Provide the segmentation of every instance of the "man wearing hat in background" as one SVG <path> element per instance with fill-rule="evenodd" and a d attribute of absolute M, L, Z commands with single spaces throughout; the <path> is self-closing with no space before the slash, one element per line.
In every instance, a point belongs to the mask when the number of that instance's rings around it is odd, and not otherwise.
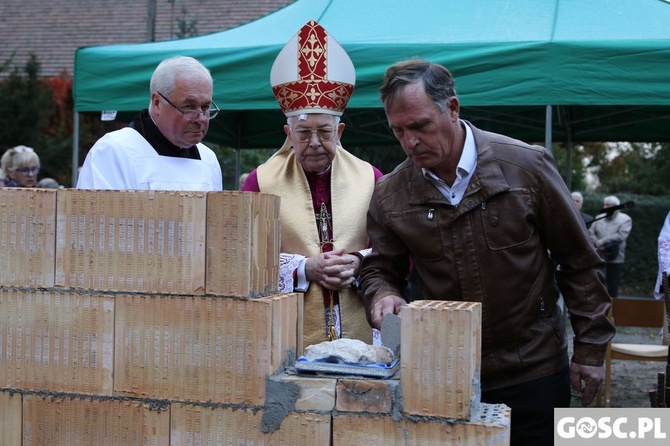
<path fill-rule="evenodd" d="M 372 331 L 366 320 L 365 308 L 357 292 L 352 286 L 369 243 L 365 227 L 366 215 L 374 185 L 382 174 L 377 168 L 345 151 L 339 143 L 345 127 L 340 118 L 354 89 L 355 69 L 344 49 L 316 21 L 310 21 L 289 41 L 276 58 L 271 71 L 271 83 L 275 97 L 288 120 L 284 128 L 287 138 L 283 146 L 266 162 L 250 173 L 241 190 L 276 194 L 281 196 L 281 219 L 280 292 L 305 292 L 303 342 L 305 346 L 339 338 L 354 338 L 372 344 Z"/>
<path fill-rule="evenodd" d="M 597 215 L 589 229 L 589 233 L 594 245 L 603 259 L 606 263 L 606 281 L 608 292 L 611 297 L 618 297 L 618 291 L 621 280 L 625 258 L 626 241 L 629 236 L 632 229 L 632 218 L 628 215 L 618 210 L 602 213 Z M 621 205 L 620 200 L 616 196 L 610 195 L 603 198 L 603 209 L 611 208 Z"/>

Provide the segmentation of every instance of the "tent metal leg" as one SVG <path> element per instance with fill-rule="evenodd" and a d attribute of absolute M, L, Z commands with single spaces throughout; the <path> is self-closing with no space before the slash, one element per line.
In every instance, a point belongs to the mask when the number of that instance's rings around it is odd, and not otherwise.
<path fill-rule="evenodd" d="M 80 117 L 79 113 L 75 110 L 73 110 L 73 135 L 72 158 L 72 182 L 71 186 L 72 188 L 76 187 L 78 175 L 79 159 L 79 143 Z"/>

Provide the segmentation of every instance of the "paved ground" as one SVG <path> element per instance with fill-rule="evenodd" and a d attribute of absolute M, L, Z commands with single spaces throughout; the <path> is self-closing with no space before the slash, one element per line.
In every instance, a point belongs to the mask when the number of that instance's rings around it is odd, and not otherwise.
<path fill-rule="evenodd" d="M 658 373 L 665 372 L 666 363 L 650 361 L 612 361 L 611 407 L 630 408 L 651 408 L 648 391 L 656 388 Z M 661 344 L 662 340 L 658 329 L 634 328 L 626 327 L 618 330 L 615 338 L 616 342 Z M 572 403 L 573 407 L 581 407 L 581 402 L 574 397 Z M 569 327 L 569 340 L 573 337 Z"/>

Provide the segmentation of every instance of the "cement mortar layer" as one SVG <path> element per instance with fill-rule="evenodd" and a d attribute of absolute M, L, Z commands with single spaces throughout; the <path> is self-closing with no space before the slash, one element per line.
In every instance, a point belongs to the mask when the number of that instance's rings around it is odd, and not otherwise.
<path fill-rule="evenodd" d="M 69 287 L 65 288 L 57 287 L 33 287 L 0 285 L 0 291 L 38 292 L 57 293 L 83 294 L 101 296 L 142 296 L 159 297 L 182 298 L 199 298 L 222 299 L 253 300 L 264 297 L 277 296 L 279 292 L 253 292 L 246 296 L 232 296 L 216 294 L 186 294 L 164 293 L 133 291 L 105 290 L 100 290 L 85 288 L 73 288 Z"/>
<path fill-rule="evenodd" d="M 481 381 L 478 373 L 475 373 L 472 380 L 472 395 L 470 403 L 470 414 L 471 416 L 478 411 L 479 411 L 481 402 Z"/>
<path fill-rule="evenodd" d="M 15 394 L 28 395 L 35 395 L 44 398 L 48 398 L 77 399 L 91 401 L 107 401 L 134 402 L 144 404 L 151 410 L 161 411 L 166 409 L 172 404 L 177 404 L 187 406 L 196 406 L 214 409 L 215 408 L 243 409 L 250 410 L 255 413 L 264 409 L 260 406 L 241 404 L 218 403 L 212 402 L 186 401 L 170 399 L 161 399 L 142 397 L 129 397 L 117 395 L 103 395 L 41 390 L 17 389 L 0 387 L 0 392 L 7 392 L 10 396 Z"/>
<path fill-rule="evenodd" d="M 280 428 L 281 423 L 289 412 L 302 412 L 295 409 L 295 403 L 300 395 L 300 386 L 294 383 L 283 383 L 270 378 L 268 382 L 268 402 L 264 407 L 240 404 L 229 404 L 209 402 L 184 401 L 167 399 L 139 398 L 121 396 L 97 395 L 79 393 L 5 388 L 0 388 L 0 392 L 7 392 L 10 396 L 14 394 L 35 395 L 44 398 L 80 399 L 91 401 L 130 401 L 144 404 L 151 410 L 161 411 L 166 409 L 172 404 L 213 408 L 248 409 L 255 413 L 263 411 L 261 431 L 266 432 L 273 432 Z M 463 423 L 478 423 L 505 426 L 509 425 L 509 420 L 506 416 L 507 408 L 504 404 L 496 404 L 480 403 L 479 410 L 472 414 L 471 420 L 459 419 L 449 419 L 436 417 L 401 414 L 394 412 L 392 418 L 397 421 L 404 420 L 419 422 L 428 421 L 454 424 Z M 361 412 L 356 415 L 375 417 L 388 416 L 385 414 Z M 394 396 L 399 395 L 396 391 Z M 333 414 L 338 412 L 333 410 Z M 393 385 L 398 383 L 389 383 Z"/>
<path fill-rule="evenodd" d="M 503 404 L 498 404 L 480 403 L 477 410 L 472 412 L 470 419 L 465 419 L 443 418 L 432 416 L 426 416 L 414 415 L 403 413 L 401 419 L 416 422 L 440 422 L 444 424 L 458 424 L 462 423 L 494 425 L 504 427 L 510 425 L 510 418 L 506 415 L 509 408 Z M 400 420 L 394 418 L 395 422 Z"/>
<path fill-rule="evenodd" d="M 266 382 L 266 400 L 261 422 L 261 431 L 265 433 L 270 433 L 279 429 L 284 418 L 291 412 L 296 412 L 295 403 L 301 397 L 301 390 L 299 385 L 295 383 L 279 382 L 269 378 Z"/>
<path fill-rule="evenodd" d="M 295 404 L 301 395 L 300 385 L 281 381 L 287 374 L 282 372 L 266 377 L 266 399 L 261 422 L 261 429 L 263 433 L 273 432 L 279 429 L 283 420 L 289 412 L 296 412 Z M 294 350 L 289 350 L 285 359 L 278 370 L 284 370 L 288 369 L 290 365 L 295 363 L 296 353 Z"/>
<path fill-rule="evenodd" d="M 264 432 L 271 432 L 279 428 L 284 417 L 290 412 L 304 412 L 295 409 L 296 402 L 300 397 L 300 386 L 294 382 L 286 382 L 282 380 L 288 376 L 298 376 L 305 379 L 326 377 L 338 380 L 344 379 L 369 380 L 378 380 L 374 378 L 346 375 L 321 374 L 309 375 L 299 374 L 291 367 L 287 367 L 284 372 L 268 377 L 266 388 L 266 403 L 263 418 L 263 424 Z M 476 388 L 475 394 L 471 400 L 470 419 L 457 419 L 428 416 L 413 415 L 402 412 L 403 402 L 402 392 L 399 379 L 400 371 L 390 379 L 384 380 L 392 391 L 392 407 L 391 418 L 395 421 L 406 420 L 416 422 L 428 421 L 454 424 L 463 423 L 478 423 L 502 426 L 509 426 L 508 407 L 503 404 L 497 404 L 481 403 L 480 398 L 480 382 L 477 376 L 473 379 L 473 384 Z M 381 417 L 389 415 L 369 412 L 357 412 L 359 416 Z M 337 414 L 336 410 L 327 413 Z"/>

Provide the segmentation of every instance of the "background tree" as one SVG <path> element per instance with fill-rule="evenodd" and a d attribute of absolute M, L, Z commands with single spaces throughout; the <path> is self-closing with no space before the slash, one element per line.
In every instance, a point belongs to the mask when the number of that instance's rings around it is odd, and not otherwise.
<path fill-rule="evenodd" d="M 606 156 L 592 159 L 590 163 L 591 167 L 597 175 L 600 185 L 598 190 L 604 193 L 619 193 L 623 192 L 637 194 L 660 195 L 667 195 L 670 190 L 670 144 L 664 143 L 618 143 L 612 145 L 611 149 Z"/>
<path fill-rule="evenodd" d="M 207 142 L 207 146 L 211 148 L 216 154 L 221 166 L 224 182 L 224 189 L 229 190 L 238 190 L 238 179 L 236 175 L 237 163 L 237 150 L 229 147 L 221 146 Z M 240 173 L 250 172 L 268 159 L 277 149 L 244 149 L 240 151 Z"/>
<path fill-rule="evenodd" d="M 62 184 L 67 180 L 66 176 L 71 163 L 68 151 L 72 143 L 72 113 L 71 90 L 72 82 L 69 77 L 45 79 L 40 78 L 41 66 L 35 54 L 31 54 L 24 67 L 13 66 L 10 59 L 2 66 L 11 71 L 9 77 L 0 84 L 0 94 L 3 99 L 0 103 L 0 116 L 4 117 L 0 122 L 0 139 L 3 151 L 17 145 L 24 145 L 34 148 L 39 157 L 42 168 L 38 178 L 52 177 Z"/>
<path fill-rule="evenodd" d="M 607 143 L 597 142 L 589 142 L 591 143 L 577 144 L 573 145 L 571 158 L 568 154 L 567 146 L 563 143 L 556 143 L 552 145 L 552 150 L 557 162 L 562 177 L 571 190 L 582 191 L 592 190 L 594 185 L 590 183 L 590 162 L 595 158 L 605 157 L 609 150 Z M 571 164 L 570 177 L 568 181 L 568 164 Z"/>
<path fill-rule="evenodd" d="M 71 179 L 71 155 L 73 120 L 72 80 L 68 73 L 64 72 L 58 77 L 46 78 L 42 81 L 50 94 L 50 112 L 47 123 L 42 128 L 44 143 L 39 149 L 42 168 L 40 172 L 40 178 L 49 177 L 56 179 L 61 185 L 70 185 Z"/>
<path fill-rule="evenodd" d="M 2 141 L 2 151 L 17 145 L 26 145 L 34 148 L 42 158 L 42 149 L 45 145 L 46 139 L 42 131 L 48 123 L 52 108 L 51 93 L 39 77 L 40 65 L 35 55 L 31 54 L 26 64 L 22 69 L 16 66 L 11 67 L 11 60 L 7 61 L 3 66 L 11 72 L 8 78 L 0 83 L 0 117 L 0 141 Z"/>
<path fill-rule="evenodd" d="M 399 144 L 394 146 L 374 147 L 359 147 L 347 148 L 351 153 L 360 158 L 369 162 L 378 168 L 383 174 L 390 173 L 399 164 L 403 162 L 407 157 Z"/>
<path fill-rule="evenodd" d="M 178 29 L 176 33 L 176 38 L 180 39 L 182 38 L 193 37 L 198 36 L 197 23 L 198 23 L 197 19 L 189 20 L 188 17 L 188 13 L 184 4 L 181 9 L 181 16 L 176 19 Z"/>
<path fill-rule="evenodd" d="M 3 99 L 0 103 L 0 142 L 0 153 L 16 145 L 26 145 L 35 149 L 40 158 L 41 168 L 39 178 L 52 177 L 65 187 L 71 187 L 72 168 L 71 155 L 72 151 L 73 107 L 72 82 L 71 76 L 65 71 L 59 77 L 40 78 L 40 64 L 36 56 L 32 54 L 24 67 L 15 66 L 11 58 L 1 64 L 0 70 L 11 73 L 6 79 L 0 80 L 0 94 Z M 101 122 L 98 116 L 82 115 L 80 121 L 80 146 L 87 149 L 101 136 L 108 131 L 121 127 L 126 124 L 117 122 L 107 123 Z"/>

